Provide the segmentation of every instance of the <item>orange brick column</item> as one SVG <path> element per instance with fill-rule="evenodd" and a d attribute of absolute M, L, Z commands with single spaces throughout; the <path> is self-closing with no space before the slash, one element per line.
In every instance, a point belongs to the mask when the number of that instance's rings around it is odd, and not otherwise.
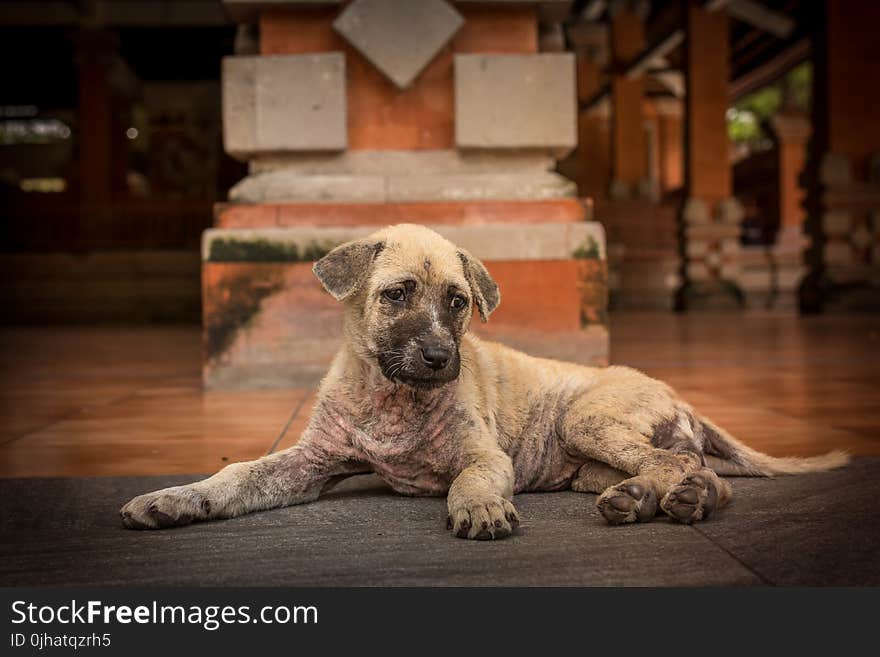
<path fill-rule="evenodd" d="M 683 102 L 676 98 L 662 98 L 654 100 L 654 106 L 657 114 L 659 166 L 658 179 L 661 192 L 668 192 L 680 189 L 684 183 L 684 152 L 683 119 L 684 111 Z"/>
<path fill-rule="evenodd" d="M 806 116 L 786 114 L 780 114 L 772 119 L 772 128 L 776 137 L 778 152 L 780 203 L 780 228 L 782 232 L 791 232 L 802 233 L 806 214 L 803 206 L 804 198 L 804 191 L 800 184 L 799 178 L 803 171 L 806 163 L 807 143 L 811 130 L 809 121 Z"/>
<path fill-rule="evenodd" d="M 690 0 L 687 11 L 687 51 L 686 138 L 687 142 L 686 163 L 686 179 L 689 195 L 700 199 L 712 209 L 720 201 L 729 197 L 732 190 L 732 174 L 727 155 L 729 148 L 725 115 L 728 104 L 729 68 L 729 49 L 728 18 L 724 11 L 708 12 L 695 0 Z"/>

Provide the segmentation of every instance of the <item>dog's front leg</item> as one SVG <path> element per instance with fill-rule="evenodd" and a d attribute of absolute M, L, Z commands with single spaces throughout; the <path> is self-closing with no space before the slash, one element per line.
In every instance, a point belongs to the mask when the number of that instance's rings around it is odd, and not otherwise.
<path fill-rule="evenodd" d="M 192 484 L 167 488 L 134 498 L 120 510 L 124 526 L 134 529 L 155 529 L 184 525 L 198 521 L 239 516 L 250 512 L 314 501 L 328 484 L 339 477 L 365 471 L 361 465 L 345 458 L 345 454 L 305 435 L 295 447 L 248 462 L 234 463 L 209 478 Z"/>
<path fill-rule="evenodd" d="M 453 530 L 457 537 L 481 540 L 499 539 L 510 535 L 519 524 L 519 515 L 510 500 L 513 494 L 514 476 L 513 466 L 510 457 L 499 449 L 488 448 L 471 454 L 465 459 L 466 465 L 451 484 L 447 499 L 448 511 L 447 528 Z"/>

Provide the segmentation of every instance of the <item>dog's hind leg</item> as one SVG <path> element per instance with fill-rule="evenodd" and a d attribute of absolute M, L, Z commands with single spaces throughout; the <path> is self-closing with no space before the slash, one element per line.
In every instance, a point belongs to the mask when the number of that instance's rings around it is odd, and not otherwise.
<path fill-rule="evenodd" d="M 598 498 L 597 505 L 602 516 L 611 524 L 648 521 L 655 515 L 659 506 L 674 519 L 684 522 L 705 519 L 731 496 L 730 486 L 704 465 L 702 451 L 683 430 L 681 436 L 674 435 L 662 449 L 651 444 L 651 438 L 639 429 L 641 418 L 620 414 L 613 415 L 597 411 L 596 407 L 586 401 L 578 401 L 559 420 L 559 435 L 566 450 L 579 457 L 598 461 L 630 477 L 609 484 Z M 590 466 L 579 486 L 597 485 L 602 476 L 610 476 L 608 472 Z"/>
<path fill-rule="evenodd" d="M 580 468 L 571 483 L 571 489 L 576 492 L 600 494 L 610 487 L 620 483 L 631 475 L 599 461 L 588 459 Z"/>

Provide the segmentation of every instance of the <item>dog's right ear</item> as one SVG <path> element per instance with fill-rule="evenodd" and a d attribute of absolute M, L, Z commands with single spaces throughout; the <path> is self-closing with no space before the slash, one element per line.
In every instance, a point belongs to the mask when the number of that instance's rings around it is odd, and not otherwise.
<path fill-rule="evenodd" d="M 343 244 L 335 248 L 313 265 L 313 272 L 323 286 L 335 299 L 340 301 L 345 299 L 357 291 L 364 280 L 372 262 L 384 246 L 384 242 L 375 242 L 364 240 L 359 240 Z"/>
<path fill-rule="evenodd" d="M 500 303 L 500 292 L 498 286 L 483 264 L 466 250 L 460 248 L 458 255 L 462 263 L 466 279 L 470 287 L 482 322 L 486 323 L 490 315 Z"/>

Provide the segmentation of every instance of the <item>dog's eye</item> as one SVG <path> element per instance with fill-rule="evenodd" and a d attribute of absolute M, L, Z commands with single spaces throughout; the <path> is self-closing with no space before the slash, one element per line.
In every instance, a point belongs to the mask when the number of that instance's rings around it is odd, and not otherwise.
<path fill-rule="evenodd" d="M 454 309 L 459 310 L 465 307 L 467 303 L 466 298 L 460 295 L 456 295 L 451 302 L 451 308 Z"/>
<path fill-rule="evenodd" d="M 391 288 L 383 291 L 383 296 L 391 301 L 395 301 L 399 302 L 404 300 L 406 295 L 404 288 Z"/>

